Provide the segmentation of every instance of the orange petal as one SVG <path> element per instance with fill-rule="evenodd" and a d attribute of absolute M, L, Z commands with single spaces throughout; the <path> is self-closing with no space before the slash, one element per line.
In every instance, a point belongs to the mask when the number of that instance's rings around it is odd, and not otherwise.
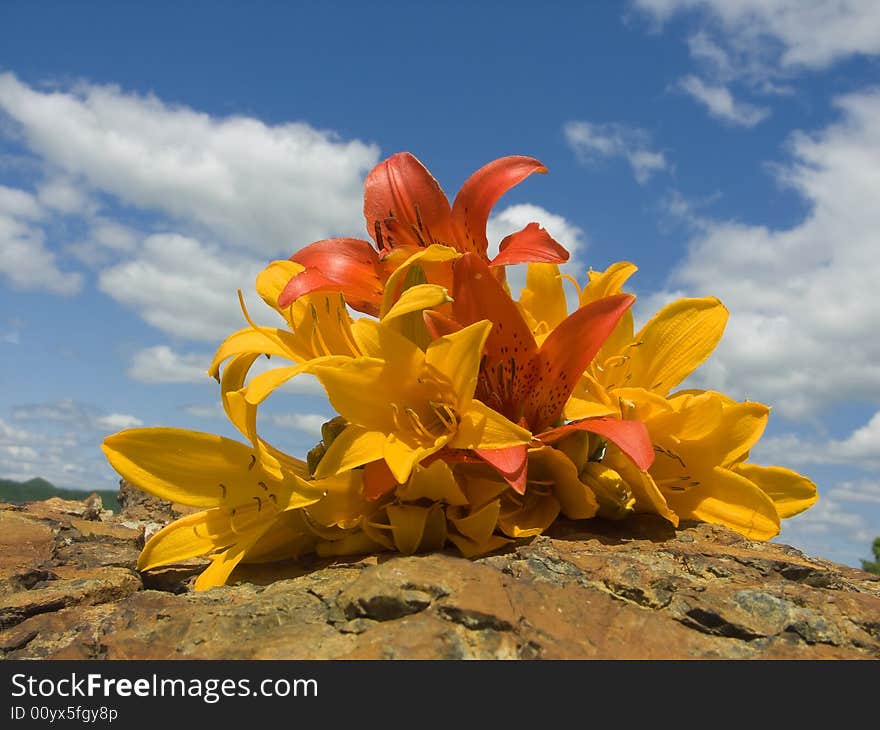
<path fill-rule="evenodd" d="M 463 326 L 453 319 L 433 310 L 425 310 L 423 313 L 423 319 L 433 340 L 444 336 L 452 334 L 461 330 Z"/>
<path fill-rule="evenodd" d="M 366 178 L 364 212 L 368 232 L 374 237 L 380 249 L 385 250 L 402 245 L 426 245 L 448 239 L 447 231 L 450 213 L 449 202 L 436 180 L 418 159 L 409 152 L 402 152 L 393 155 L 375 166 Z"/>
<path fill-rule="evenodd" d="M 293 255 L 290 260 L 305 266 L 305 271 L 293 277 L 284 288 L 278 299 L 278 307 L 283 308 L 305 294 L 315 291 L 341 291 L 345 296 L 347 303 L 355 309 L 370 314 L 378 314 L 385 278 L 378 253 L 369 242 L 359 239 L 337 238 L 323 240 L 310 244 Z"/>
<path fill-rule="evenodd" d="M 501 241 L 499 253 L 490 263 L 491 266 L 498 266 L 525 263 L 562 263 L 568 260 L 569 252 L 549 235 L 546 230 L 540 227 L 538 223 L 532 222 L 520 231 L 507 236 Z"/>
<path fill-rule="evenodd" d="M 559 419 L 565 405 L 579 379 L 623 314 L 632 304 L 636 297 L 628 294 L 618 294 L 601 299 L 580 308 L 570 315 L 548 335 L 537 354 L 530 363 L 521 381 L 527 390 L 520 395 L 525 399 L 525 416 L 533 432 L 543 430 Z"/>
<path fill-rule="evenodd" d="M 484 348 L 485 360 L 481 366 L 481 374 L 475 397 L 514 422 L 518 422 L 521 414 L 521 400 L 517 395 L 519 377 L 537 351 L 535 340 L 517 305 L 494 276 L 486 263 L 476 254 L 464 254 L 454 265 L 453 316 L 463 327 L 487 318 L 493 324 Z"/>
<path fill-rule="evenodd" d="M 538 172 L 545 173 L 546 169 L 541 162 L 531 157 L 519 156 L 509 156 L 494 160 L 473 173 L 465 182 L 455 198 L 452 209 L 452 219 L 456 229 L 460 250 L 476 252 L 485 258 L 488 245 L 486 234 L 486 225 L 491 209 L 503 194 L 533 173 Z"/>
<path fill-rule="evenodd" d="M 392 490 L 397 486 L 397 482 L 384 459 L 380 459 L 366 464 L 363 471 L 363 494 L 365 499 L 372 501 L 377 500 Z"/>
<path fill-rule="evenodd" d="M 647 470 L 653 462 L 654 458 L 653 446 L 646 426 L 640 421 L 624 420 L 607 417 L 597 417 L 576 421 L 540 434 L 536 438 L 547 444 L 552 444 L 573 431 L 585 431 L 598 434 L 612 442 L 625 454 L 629 457 L 640 470 Z"/>
<path fill-rule="evenodd" d="M 511 486 L 517 493 L 524 494 L 526 489 L 527 463 L 527 457 L 528 449 L 526 444 L 499 449 L 476 449 L 475 453 L 481 458 L 496 469 L 499 473 Z"/>

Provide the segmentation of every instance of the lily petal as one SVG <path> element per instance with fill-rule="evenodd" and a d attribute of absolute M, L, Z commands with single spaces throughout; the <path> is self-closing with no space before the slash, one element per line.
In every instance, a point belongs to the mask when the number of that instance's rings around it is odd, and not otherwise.
<path fill-rule="evenodd" d="M 475 453 L 481 458 L 496 469 L 518 494 L 525 494 L 526 485 L 528 454 L 528 448 L 526 444 L 498 449 L 476 449 Z"/>
<path fill-rule="evenodd" d="M 762 466 L 751 464 L 738 464 L 732 469 L 738 474 L 748 479 L 770 497 L 780 518 L 786 518 L 794 516 L 807 509 L 817 502 L 818 498 L 817 489 L 815 483 L 798 473 L 786 468 L 778 466 Z"/>
<path fill-rule="evenodd" d="M 491 209 L 503 194 L 533 173 L 544 173 L 548 170 L 541 162 L 534 158 L 522 156 L 507 156 L 490 162 L 472 174 L 462 186 L 453 203 L 451 216 L 458 233 L 457 238 L 462 246 L 461 250 L 478 253 L 485 258 L 488 245 L 486 234 L 486 226 Z"/>
<path fill-rule="evenodd" d="M 449 202 L 436 180 L 419 160 L 409 152 L 400 152 L 377 164 L 368 175 L 365 181 L 364 213 L 367 229 L 376 239 L 376 244 L 385 249 L 395 246 L 424 246 L 432 242 L 446 239 L 450 212 Z M 393 233 L 385 226 L 386 219 L 394 219 Z"/>
<path fill-rule="evenodd" d="M 449 442 L 448 447 L 473 450 L 482 449 L 500 449 L 529 443 L 532 437 L 530 432 L 515 424 L 478 400 L 474 399 L 465 413 L 461 415 L 461 420 L 457 432 Z"/>
<path fill-rule="evenodd" d="M 600 417 L 581 420 L 544 432 L 536 437 L 548 444 L 554 443 L 567 434 L 577 430 L 595 433 L 607 439 L 616 445 L 623 453 L 627 455 L 640 470 L 647 470 L 653 462 L 654 458 L 653 446 L 646 425 L 640 421 L 624 420 L 606 417 Z"/>
<path fill-rule="evenodd" d="M 450 521 L 461 534 L 478 544 L 483 544 L 489 540 L 497 525 L 501 505 L 500 500 L 496 499 L 465 516 L 456 518 L 450 518 Z"/>
<path fill-rule="evenodd" d="M 319 463 L 315 473 L 317 479 L 328 477 L 382 458 L 385 440 L 385 436 L 382 432 L 373 431 L 354 425 L 349 425 L 334 439 Z"/>
<path fill-rule="evenodd" d="M 560 502 L 553 496 L 548 495 L 530 500 L 527 496 L 525 505 L 512 511 L 507 511 L 500 516 L 498 522 L 500 528 L 507 535 L 514 538 L 530 537 L 542 534 L 553 523 L 560 511 Z"/>
<path fill-rule="evenodd" d="M 505 237 L 500 243 L 499 252 L 490 262 L 492 267 L 525 263 L 547 263 L 554 264 L 566 262 L 569 258 L 569 252 L 549 235 L 538 223 L 532 222 L 521 230 Z"/>
<path fill-rule="evenodd" d="M 385 276 L 376 249 L 367 241 L 349 238 L 336 238 L 318 241 L 302 248 L 291 257 L 292 261 L 304 267 L 304 271 L 291 278 L 278 297 L 277 307 L 282 309 L 303 295 L 316 291 L 341 291 L 353 309 L 377 316 L 381 302 Z"/>
<path fill-rule="evenodd" d="M 780 519 L 773 502 L 769 496 L 746 477 L 723 467 L 714 467 L 711 479 L 696 487 L 680 493 L 669 493 L 665 496 L 671 508 L 683 519 L 694 519 L 706 522 L 725 525 L 753 540 L 768 540 L 778 534 L 780 527 Z"/>
<path fill-rule="evenodd" d="M 392 534 L 395 545 L 401 553 L 409 555 L 414 554 L 419 548 L 424 532 L 429 513 L 429 508 L 412 505 L 388 505 L 387 512 L 392 528 Z"/>
<path fill-rule="evenodd" d="M 679 299 L 662 308 L 642 329 L 635 337 L 635 341 L 641 344 L 628 350 L 629 359 L 622 369 L 631 374 L 629 385 L 644 387 L 664 395 L 680 383 L 708 358 L 719 342 L 728 319 L 728 311 L 714 296 L 698 299 Z"/>
<path fill-rule="evenodd" d="M 171 501 L 198 507 L 213 507 L 235 501 L 237 491 L 244 495 L 244 501 L 250 499 L 251 490 L 260 477 L 253 471 L 254 448 L 214 434 L 171 428 L 135 428 L 121 431 L 104 439 L 102 449 L 111 466 L 126 480 L 155 495 Z"/>
<path fill-rule="evenodd" d="M 455 505 L 466 505 L 468 501 L 455 479 L 451 469 L 443 460 L 436 460 L 427 467 L 416 466 L 408 483 L 398 489 L 397 494 L 400 499 L 406 501 L 416 501 L 420 499 L 427 499 L 433 502 Z"/>
<path fill-rule="evenodd" d="M 305 270 L 301 264 L 288 260 L 274 260 L 257 275 L 256 282 L 256 290 L 265 303 L 283 315 L 286 310 L 279 307 L 278 300 L 282 292 L 292 278 Z"/>
<path fill-rule="evenodd" d="M 593 359 L 607 336 L 613 329 L 624 312 L 632 305 L 635 297 L 626 293 L 604 298 L 580 308 L 568 317 L 548 335 L 537 354 L 533 357 L 521 382 L 529 388 L 522 396 L 525 400 L 525 419 L 535 431 L 544 430 L 559 418 L 581 375 Z"/>
<path fill-rule="evenodd" d="M 567 316 L 567 305 L 559 269 L 555 264 L 541 263 L 531 263 L 527 268 L 526 287 L 522 290 L 519 301 L 521 306 L 531 315 L 538 324 L 543 323 L 545 331 L 549 332 L 559 325 Z"/>
<path fill-rule="evenodd" d="M 479 369 L 484 347 L 493 325 L 487 319 L 468 326 L 453 334 L 447 335 L 431 342 L 425 354 L 425 363 L 434 368 L 450 382 L 457 399 L 456 407 L 459 412 L 465 411 L 470 405 L 477 384 Z"/>

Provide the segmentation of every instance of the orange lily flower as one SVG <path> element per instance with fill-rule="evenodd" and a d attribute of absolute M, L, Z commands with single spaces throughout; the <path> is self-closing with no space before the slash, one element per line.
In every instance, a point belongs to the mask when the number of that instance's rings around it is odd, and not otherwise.
<path fill-rule="evenodd" d="M 373 241 L 350 238 L 325 239 L 306 246 L 290 258 L 306 269 L 292 278 L 279 296 L 278 304 L 282 309 L 305 293 L 328 290 L 342 291 L 348 304 L 355 309 L 371 315 L 378 315 L 386 282 L 394 270 L 413 253 L 435 244 L 443 245 L 460 253 L 474 253 L 492 267 L 531 262 L 561 263 L 568 259 L 568 252 L 536 223 L 530 223 L 520 231 L 505 237 L 496 256 L 490 260 L 487 253 L 486 225 L 492 207 L 505 192 L 533 173 L 547 170 L 537 159 L 524 156 L 508 156 L 494 160 L 473 173 L 463 185 L 451 206 L 436 180 L 414 155 L 402 151 L 379 163 L 366 177 L 364 211 L 367 230 Z"/>
<path fill-rule="evenodd" d="M 487 318 L 494 323 L 485 345 L 475 397 L 511 421 L 529 429 L 541 443 L 551 444 L 574 430 L 593 432 L 613 442 L 642 470 L 647 469 L 654 457 L 652 445 L 644 424 L 639 421 L 605 417 L 583 418 L 563 425 L 563 409 L 579 379 L 619 320 L 636 298 L 628 293 L 608 296 L 579 308 L 554 328 L 539 347 L 521 312 L 480 256 L 467 252 L 453 264 L 454 279 L 452 319 L 434 314 L 425 315 L 425 320 L 434 337 Z M 476 451 L 477 455 L 490 464 L 520 493 L 525 489 L 527 445 Z"/>

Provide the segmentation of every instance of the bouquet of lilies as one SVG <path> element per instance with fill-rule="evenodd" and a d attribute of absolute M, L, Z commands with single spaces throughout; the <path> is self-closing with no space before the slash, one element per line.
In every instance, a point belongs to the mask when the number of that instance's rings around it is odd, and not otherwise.
<path fill-rule="evenodd" d="M 508 156 L 483 166 L 465 182 L 452 205 L 425 167 L 410 153 L 398 153 L 376 165 L 365 181 L 365 218 L 371 241 L 340 237 L 311 243 L 286 260 L 272 261 L 256 278 L 257 293 L 280 316 L 280 327 L 257 326 L 238 297 L 248 326 L 230 335 L 218 349 L 208 372 L 219 381 L 222 406 L 244 441 L 175 428 L 131 428 L 105 438 L 103 453 L 123 478 L 154 495 L 201 509 L 165 526 L 145 544 L 137 568 L 147 570 L 204 555 L 211 560 L 194 585 L 199 590 L 225 584 L 237 564 L 394 550 L 407 554 L 453 548 L 470 558 L 545 532 L 557 519 L 622 519 L 632 513 L 656 513 L 676 527 L 682 519 L 721 523 L 752 539 L 767 540 L 779 533 L 781 519 L 805 510 L 818 499 L 814 483 L 786 467 L 750 464 L 749 452 L 765 428 L 770 408 L 709 390 L 675 389 L 709 356 L 721 338 L 729 313 L 717 298 L 683 298 L 666 305 L 636 333 L 630 308 L 636 297 L 621 290 L 637 267 L 625 261 L 588 273 L 583 285 L 558 269 L 569 253 L 535 222 L 501 240 L 498 254 L 489 259 L 486 225 L 492 207 L 505 191 L 545 167 L 532 157 Z M 279 386 L 303 373 L 317 377 L 338 415 L 324 424 L 320 441 L 302 461 L 268 443 L 258 434 L 258 408 Z M 506 281 L 505 266 L 528 263 L 526 286 L 515 300 Z M 255 375 L 248 373 L 262 354 L 287 363 Z M 563 285 L 574 283 L 578 304 L 570 313 Z"/>

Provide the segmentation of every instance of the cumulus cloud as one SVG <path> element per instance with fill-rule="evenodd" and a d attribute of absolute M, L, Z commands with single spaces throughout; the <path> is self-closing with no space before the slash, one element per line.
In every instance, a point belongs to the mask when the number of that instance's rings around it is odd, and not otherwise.
<path fill-rule="evenodd" d="M 760 107 L 735 99 L 729 89 L 723 86 L 711 85 L 692 75 L 688 75 L 679 81 L 679 88 L 704 106 L 712 117 L 734 125 L 746 127 L 753 127 L 769 116 L 770 110 L 765 107 Z"/>
<path fill-rule="evenodd" d="M 378 160 L 378 147 L 356 140 L 346 141 L 329 131 L 317 130 L 302 122 L 269 126 L 256 119 L 242 116 L 215 118 L 184 106 L 170 106 L 153 97 L 128 94 L 115 87 L 84 84 L 65 90 L 44 93 L 19 81 L 12 73 L 0 74 L 0 110 L 16 123 L 28 147 L 54 168 L 64 172 L 66 183 L 57 182 L 42 192 L 47 203 L 69 213 L 81 204 L 71 180 L 101 191 L 142 209 L 161 213 L 186 225 L 197 225 L 222 240 L 271 257 L 290 254 L 296 248 L 329 235 L 363 232 L 362 185 L 365 174 Z"/>
<path fill-rule="evenodd" d="M 645 183 L 653 174 L 668 169 L 668 163 L 663 153 L 651 148 L 651 138 L 647 130 L 618 123 L 594 123 L 583 121 L 570 121 L 564 125 L 563 131 L 569 145 L 584 164 L 593 164 L 602 158 L 623 157 L 629 164 L 637 181 L 641 184 Z"/>
<path fill-rule="evenodd" d="M 153 384 L 160 383 L 198 383 L 213 382 L 206 373 L 211 361 L 211 355 L 204 353 L 179 353 L 165 344 L 142 349 L 135 353 L 130 362 L 128 373 L 129 377 L 140 382 Z"/>
<path fill-rule="evenodd" d="M 113 432 L 124 429 L 143 426 L 143 421 L 135 416 L 129 414 L 111 413 L 97 418 L 95 422 L 97 426 Z"/>
<path fill-rule="evenodd" d="M 320 437 L 321 433 L 321 427 L 326 421 L 330 420 L 331 416 L 309 413 L 286 413 L 270 415 L 267 420 L 274 425 L 280 428 L 293 429 L 312 436 Z"/>
<path fill-rule="evenodd" d="M 789 142 L 790 160 L 776 168 L 781 182 L 799 192 L 810 206 L 804 220 L 791 228 L 776 229 L 739 222 L 701 218 L 685 259 L 674 269 L 668 288 L 697 296 L 718 295 L 732 313 L 727 330 L 709 368 L 700 368 L 693 385 L 730 390 L 735 396 L 767 401 L 785 416 L 796 418 L 814 414 L 833 403 L 852 399 L 880 403 L 880 344 L 874 326 L 880 319 L 880 299 L 872 295 L 880 278 L 880 258 L 865 254 L 876 249 L 880 218 L 876 197 L 880 184 L 880 91 L 865 91 L 836 99 L 841 119 L 817 133 L 795 132 Z"/>
<path fill-rule="evenodd" d="M 663 23 L 682 11 L 700 11 L 708 23 L 720 33 L 732 48 L 749 49 L 751 54 L 768 57 L 785 68 L 800 67 L 815 69 L 825 68 L 833 63 L 854 55 L 871 55 L 880 53 L 880 5 L 872 0 L 814 0 L 807 2 L 799 0 L 646 0 L 635 0 L 635 5 Z"/>
<path fill-rule="evenodd" d="M 47 248 L 45 233 L 40 222 L 43 212 L 38 200 L 26 191 L 0 186 L 0 271 L 14 288 L 25 290 L 37 290 L 68 296 L 78 293 L 82 286 L 82 275 L 77 272 L 63 271 L 59 268 L 55 254 Z"/>
<path fill-rule="evenodd" d="M 255 278 L 265 262 L 223 252 L 218 248 L 179 234 L 155 234 L 145 238 L 132 257 L 100 272 L 99 288 L 121 303 L 133 309 L 148 323 L 167 334 L 186 339 L 218 343 L 230 333 L 247 325 L 241 314 L 236 289 L 242 289 L 255 315 L 263 318 L 265 306 L 253 292 Z"/>

